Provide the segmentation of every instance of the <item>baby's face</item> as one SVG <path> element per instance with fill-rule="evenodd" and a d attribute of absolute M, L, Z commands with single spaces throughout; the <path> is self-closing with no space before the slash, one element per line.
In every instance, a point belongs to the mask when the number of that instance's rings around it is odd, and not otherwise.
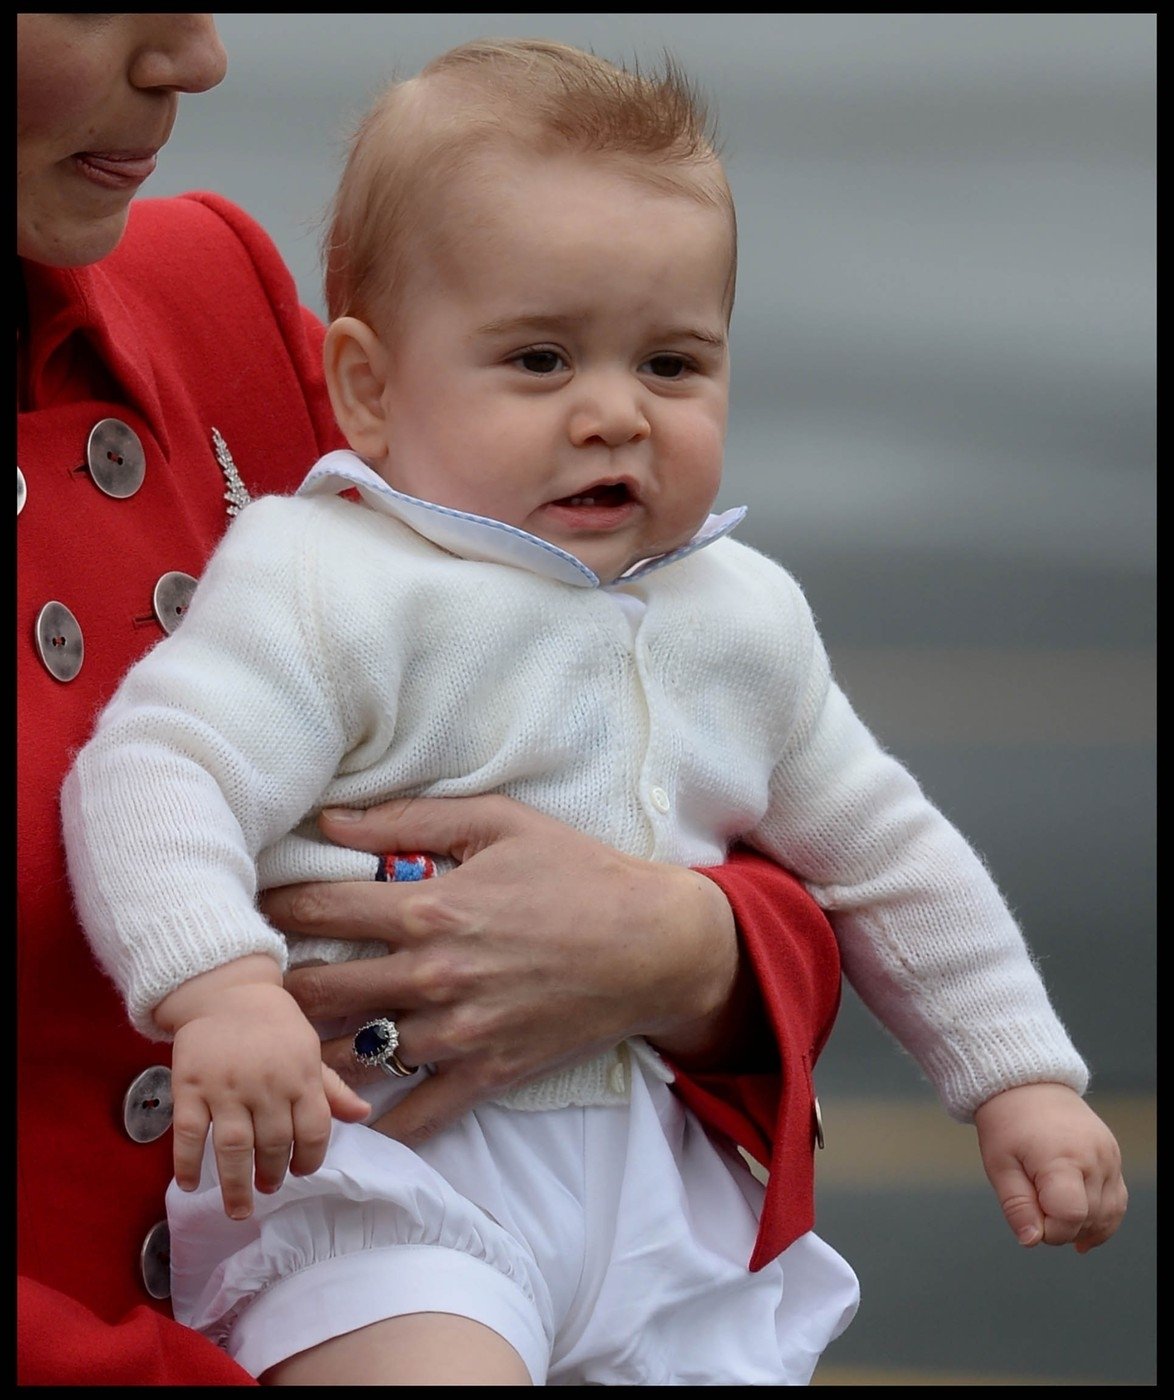
<path fill-rule="evenodd" d="M 392 367 L 383 394 L 388 454 L 372 463 L 395 488 L 430 501 L 507 522 L 563 548 L 609 582 L 637 561 L 687 543 L 710 511 L 720 480 L 728 401 L 727 294 L 732 255 L 732 227 L 726 212 L 679 193 L 652 188 L 605 161 L 573 155 L 541 160 L 498 156 L 445 195 L 445 237 L 427 250 L 398 305 L 392 334 L 384 337 Z"/>

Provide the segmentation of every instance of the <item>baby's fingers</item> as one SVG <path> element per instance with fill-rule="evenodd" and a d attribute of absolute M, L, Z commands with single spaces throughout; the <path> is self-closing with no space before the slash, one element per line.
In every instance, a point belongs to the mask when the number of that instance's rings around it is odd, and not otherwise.
<path fill-rule="evenodd" d="M 173 1147 L 173 1168 L 176 1181 L 180 1188 L 188 1192 L 198 1190 L 201 1177 L 201 1167 L 211 1116 L 208 1106 L 201 1097 L 177 1096 L 172 1119 Z"/>
<path fill-rule="evenodd" d="M 253 1110 L 253 1125 L 254 1151 L 253 1178 L 256 1189 L 266 1194 L 272 1194 L 280 1188 L 289 1166 L 294 1137 L 294 1120 L 289 1101 L 279 1096 Z"/>
<path fill-rule="evenodd" d="M 1064 1245 L 1074 1242 L 1085 1227 L 1090 1217 L 1089 1191 L 1082 1171 L 1073 1163 L 1063 1163 L 1040 1173 L 1037 1179 L 1038 1200 L 1043 1214 L 1043 1242 L 1052 1245 Z"/>
<path fill-rule="evenodd" d="M 1044 1239 L 1044 1219 L 1034 1184 L 1017 1162 L 1008 1162 L 996 1169 L 988 1167 L 988 1175 L 1007 1223 L 1021 1244 L 1030 1248 Z"/>
<path fill-rule="evenodd" d="M 1090 1208 L 1089 1219 L 1074 1241 L 1074 1246 L 1077 1253 L 1083 1254 L 1104 1243 L 1115 1233 L 1122 1221 L 1128 1205 L 1128 1192 L 1122 1177 L 1118 1171 L 1102 1188 L 1098 1199 Z"/>
<path fill-rule="evenodd" d="M 254 1132 L 252 1115 L 245 1107 L 237 1105 L 230 1109 L 218 1111 L 213 1121 L 212 1138 L 225 1212 L 232 1219 L 244 1219 L 251 1215 L 253 1207 L 253 1178 Z"/>
<path fill-rule="evenodd" d="M 324 1095 L 318 1092 L 303 1094 L 293 1105 L 293 1125 L 294 1137 L 292 1155 L 289 1161 L 289 1170 L 293 1176 L 310 1175 L 322 1165 L 330 1137 L 331 1119 L 330 1108 Z"/>
<path fill-rule="evenodd" d="M 360 1096 L 334 1069 L 324 1063 L 321 1067 L 323 1088 L 328 1102 L 330 1114 L 342 1121 L 359 1122 L 366 1118 L 371 1112 L 371 1104 Z"/>

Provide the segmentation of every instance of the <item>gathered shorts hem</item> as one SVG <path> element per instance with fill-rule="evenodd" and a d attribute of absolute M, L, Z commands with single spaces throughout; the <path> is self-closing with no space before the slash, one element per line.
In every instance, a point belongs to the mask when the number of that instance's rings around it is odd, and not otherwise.
<path fill-rule="evenodd" d="M 168 1190 L 173 1312 L 259 1376 L 284 1359 L 387 1318 L 425 1312 L 468 1317 L 497 1333 L 515 1350 L 537 1385 L 807 1385 L 825 1345 L 847 1327 L 860 1299 L 856 1276 L 842 1258 L 814 1234 L 804 1235 L 761 1271 L 747 1270 L 759 1227 L 763 1190 L 734 1151 L 711 1138 L 664 1083 L 634 1061 L 628 1105 L 524 1112 L 483 1104 L 413 1149 L 365 1126 L 335 1122 L 325 1164 L 310 1176 L 287 1179 L 278 1193 L 258 1196 L 249 1221 L 225 1217 L 210 1138 L 199 1191 Z M 393 1092 L 410 1092 L 410 1081 L 388 1081 Z"/>
<path fill-rule="evenodd" d="M 479 1322 L 501 1336 L 519 1354 L 536 1386 L 545 1385 L 551 1345 L 534 1304 L 516 1284 L 485 1261 L 440 1245 L 395 1245 L 316 1262 L 268 1285 L 237 1320 L 225 1348 L 249 1372 L 257 1377 L 278 1363 L 333 1338 L 393 1317 L 422 1313 L 454 1314 Z M 384 1258 L 394 1252 L 396 1268 L 388 1269 Z"/>

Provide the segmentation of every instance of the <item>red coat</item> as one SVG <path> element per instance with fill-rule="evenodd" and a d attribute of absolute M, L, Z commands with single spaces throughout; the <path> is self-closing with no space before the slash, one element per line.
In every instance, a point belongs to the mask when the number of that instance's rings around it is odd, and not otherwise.
<path fill-rule="evenodd" d="M 131 661 L 165 634 L 152 605 L 157 580 L 174 571 L 196 577 L 226 523 L 226 476 L 212 445 L 216 429 L 250 492 L 289 491 L 322 452 L 339 444 L 320 372 L 322 325 L 299 305 L 295 287 L 272 244 L 254 222 L 220 197 L 137 201 L 119 250 L 98 265 L 74 271 L 27 267 L 31 336 L 18 435 L 18 465 L 28 493 L 17 523 L 18 815 L 18 1131 L 19 1384 L 251 1385 L 252 1379 L 210 1343 L 171 1321 L 166 1302 L 147 1297 L 140 1265 L 141 1242 L 163 1216 L 163 1195 L 170 1173 L 170 1137 L 135 1143 L 123 1128 L 124 1095 L 145 1068 L 169 1062 L 168 1049 L 132 1032 L 117 994 L 93 962 L 71 910 L 59 833 L 57 794 L 70 757 Z M 786 1074 L 781 1095 L 778 1075 L 681 1077 L 680 1093 L 707 1122 L 773 1167 L 753 1268 L 759 1267 L 812 1223 L 813 1104 L 809 1072 L 835 1017 L 840 965 L 828 923 L 789 877 L 748 856 L 710 873 L 730 897 L 778 1032 Z M 100 491 L 102 459 L 86 467 L 90 431 L 105 418 L 131 429 L 146 462 L 142 485 L 119 499 Z M 81 670 L 67 682 L 50 673 L 61 642 L 42 610 L 49 601 L 68 607 L 85 641 Z M 106 460 L 120 455 L 122 438 L 104 448 Z"/>

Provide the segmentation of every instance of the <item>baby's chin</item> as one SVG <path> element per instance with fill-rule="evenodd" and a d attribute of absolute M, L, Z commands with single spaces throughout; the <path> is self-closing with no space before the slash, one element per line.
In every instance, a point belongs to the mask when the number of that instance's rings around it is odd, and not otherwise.
<path fill-rule="evenodd" d="M 641 564 L 660 558 L 681 547 L 684 541 L 662 545 L 655 545 L 632 554 L 626 553 L 618 557 L 589 549 L 576 550 L 564 544 L 560 547 L 565 548 L 595 573 L 602 586 L 610 585 L 622 580 L 624 575 Z"/>

